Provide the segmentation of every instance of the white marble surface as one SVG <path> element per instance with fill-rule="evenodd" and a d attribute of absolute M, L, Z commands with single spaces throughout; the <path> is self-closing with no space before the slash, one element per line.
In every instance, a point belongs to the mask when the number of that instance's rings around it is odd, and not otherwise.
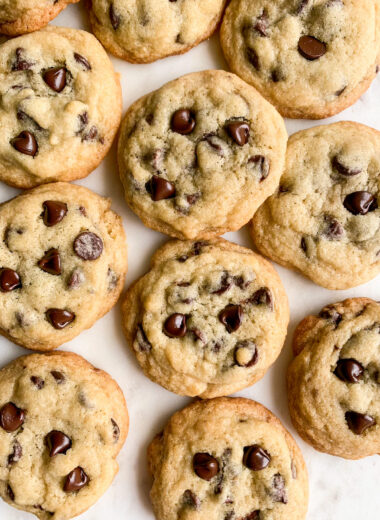
<path fill-rule="evenodd" d="M 290 423 L 285 392 L 285 371 L 291 357 L 290 339 L 296 325 L 304 315 L 318 311 L 323 305 L 350 296 L 367 296 L 380 300 L 380 278 L 349 291 L 328 291 L 294 273 L 277 267 L 290 299 L 291 317 L 288 340 L 278 361 L 260 382 L 239 394 L 259 401 L 275 412 L 294 436 L 302 450 L 308 467 L 310 479 L 310 504 L 307 520 L 374 520 L 380 518 L 380 495 L 379 486 L 380 458 L 376 456 L 357 461 L 348 461 L 319 453 L 300 440 Z M 62 348 L 82 355 L 97 366 L 109 372 L 120 384 L 125 394 L 130 412 L 130 431 L 126 444 L 119 457 L 120 471 L 111 488 L 89 511 L 81 516 L 81 520 L 103 520 L 108 517 L 117 520 L 153 520 L 149 499 L 150 478 L 146 469 L 146 447 L 150 440 L 163 426 L 172 413 L 185 405 L 190 400 L 175 395 L 152 383 L 143 375 L 123 338 L 120 323 L 120 308 L 118 306 L 89 329 Z M 218 36 L 182 56 L 170 58 L 148 65 L 132 65 L 113 58 L 114 66 L 121 74 L 125 110 L 136 98 L 185 73 L 203 69 L 226 67 L 219 47 Z M 128 239 L 129 259 L 128 285 L 147 269 L 150 256 L 156 248 L 166 240 L 165 236 L 145 228 L 124 202 L 116 165 L 115 146 L 98 169 L 80 183 L 103 195 L 112 197 L 113 209 L 122 215 Z M 367 93 L 352 107 L 327 122 L 341 120 L 354 120 L 380 129 L 380 79 L 378 78 Z M 54 22 L 58 25 L 89 29 L 84 6 L 76 4 L 67 8 Z M 28 352 L 1 337 L 0 342 L 0 366 Z M 0 520 L 26 520 L 33 516 L 18 511 L 0 502 Z M 251 243 L 247 229 L 243 228 L 239 232 L 227 234 L 226 238 L 249 247 Z M 320 123 L 298 120 L 286 122 L 289 133 Z M 1 183 L 0 188 L 0 202 L 5 201 L 18 192 Z"/>

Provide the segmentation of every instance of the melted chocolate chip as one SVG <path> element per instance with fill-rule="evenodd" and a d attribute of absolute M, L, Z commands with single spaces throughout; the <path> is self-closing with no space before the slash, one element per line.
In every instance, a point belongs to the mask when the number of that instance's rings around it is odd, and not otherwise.
<path fill-rule="evenodd" d="M 9 292 L 17 289 L 22 287 L 21 281 L 20 277 L 17 272 L 9 268 L 0 268 L 0 292 Z"/>
<path fill-rule="evenodd" d="M 35 136 L 31 132 L 24 130 L 17 136 L 10 141 L 12 147 L 22 154 L 34 157 L 38 151 L 38 145 Z"/>
<path fill-rule="evenodd" d="M 242 323 L 243 311 L 242 307 L 240 305 L 228 304 L 219 314 L 219 321 L 224 324 L 228 332 L 231 333 L 237 331 Z"/>
<path fill-rule="evenodd" d="M 279 473 L 278 473 L 273 476 L 272 486 L 273 488 L 271 494 L 273 500 L 280 503 L 287 504 L 288 502 L 287 492 L 285 486 L 285 480 L 283 476 Z"/>
<path fill-rule="evenodd" d="M 91 128 L 86 132 L 82 133 L 81 141 L 84 142 L 91 141 L 95 141 L 97 140 L 103 144 L 104 143 L 104 139 L 103 138 L 99 136 L 99 134 L 98 130 L 96 126 L 91 126 Z"/>
<path fill-rule="evenodd" d="M 194 129 L 196 124 L 195 117 L 194 113 L 187 109 L 180 109 L 175 112 L 172 117 L 171 122 L 171 130 L 182 135 L 187 135 L 191 133 Z"/>
<path fill-rule="evenodd" d="M 158 201 L 166 199 L 169 199 L 174 197 L 176 193 L 176 189 L 174 183 L 171 182 L 156 175 L 154 175 L 146 184 L 146 190 L 150 193 L 152 201 Z"/>
<path fill-rule="evenodd" d="M 7 485 L 7 494 L 11 501 L 14 501 L 15 500 L 15 496 L 13 491 L 10 485 Z"/>
<path fill-rule="evenodd" d="M 260 65 L 259 58 L 257 53 L 253 48 L 249 47 L 246 49 L 247 59 L 258 72 L 260 69 Z"/>
<path fill-rule="evenodd" d="M 330 320 L 337 326 L 340 322 L 342 320 L 342 316 L 337 310 L 332 307 L 328 306 L 321 310 L 319 316 L 324 319 Z"/>
<path fill-rule="evenodd" d="M 260 182 L 261 182 L 267 178 L 269 174 L 270 168 L 269 160 L 265 157 L 261 155 L 257 155 L 250 157 L 248 161 L 248 165 L 253 165 L 260 173 Z"/>
<path fill-rule="evenodd" d="M 234 121 L 226 123 L 225 127 L 229 135 L 239 146 L 243 146 L 248 143 L 249 138 L 250 134 L 250 128 L 248 124 L 244 122 L 238 121 Z"/>
<path fill-rule="evenodd" d="M 68 289 L 73 290 L 71 289 L 76 289 L 81 286 L 82 283 L 84 282 L 85 278 L 84 274 L 81 269 L 77 268 L 72 271 L 72 272 L 69 278 L 68 277 L 67 285 Z"/>
<path fill-rule="evenodd" d="M 55 329 L 60 330 L 64 328 L 74 321 L 75 317 L 75 314 L 69 311 L 63 309 L 51 308 L 46 311 L 46 316 L 48 320 Z"/>
<path fill-rule="evenodd" d="M 38 266 L 44 271 L 50 274 L 55 275 L 61 275 L 61 262 L 60 255 L 57 249 L 53 248 L 46 252 L 46 253 L 38 262 Z"/>
<path fill-rule="evenodd" d="M 299 39 L 298 46 L 298 50 L 301 55 L 306 59 L 310 61 L 313 61 L 320 58 L 326 53 L 327 49 L 326 44 L 314 37 L 309 35 L 304 35 Z"/>
<path fill-rule="evenodd" d="M 38 376 L 31 376 L 30 381 L 35 385 L 38 390 L 40 390 L 44 387 L 45 383 L 43 379 Z"/>
<path fill-rule="evenodd" d="M 197 476 L 204 480 L 210 481 L 218 473 L 219 469 L 219 463 L 214 457 L 207 453 L 196 453 L 193 458 L 193 469 Z"/>
<path fill-rule="evenodd" d="M 239 520 L 260 520 L 260 510 L 257 510 L 253 511 L 247 515 L 243 517 L 239 518 Z"/>
<path fill-rule="evenodd" d="M 94 233 L 90 232 L 81 232 L 75 239 L 73 244 L 73 248 L 76 255 L 82 259 L 86 261 L 93 261 L 99 258 L 103 251 L 103 241 L 99 236 Z"/>
<path fill-rule="evenodd" d="M 199 510 L 201 503 L 201 502 L 198 496 L 190 490 L 188 488 L 183 494 L 183 505 L 184 505 L 193 509 L 198 510 Z"/>
<path fill-rule="evenodd" d="M 13 445 L 13 449 L 12 453 L 8 456 L 8 465 L 11 465 L 17 463 L 21 459 L 23 452 L 22 447 L 17 440 L 16 440 Z"/>
<path fill-rule="evenodd" d="M 267 11 L 266 13 L 265 9 L 259 17 L 258 17 L 256 22 L 254 26 L 254 29 L 259 33 L 261 37 L 267 37 L 268 35 L 267 31 L 268 29 L 268 21 L 269 23 Z"/>
<path fill-rule="evenodd" d="M 58 93 L 59 93 L 65 88 L 66 84 L 67 73 L 67 69 L 63 67 L 56 67 L 48 69 L 43 75 L 43 78 L 46 84 L 53 90 Z"/>
<path fill-rule="evenodd" d="M 113 436 L 115 443 L 118 442 L 120 435 L 120 429 L 118 425 L 114 419 L 112 418 L 111 417 L 112 429 Z"/>
<path fill-rule="evenodd" d="M 349 428 L 354 434 L 359 435 L 363 433 L 367 429 L 375 425 L 377 421 L 373 417 L 367 414 L 364 414 L 352 411 L 350 411 L 345 413 L 345 418 Z"/>
<path fill-rule="evenodd" d="M 31 68 L 34 64 L 34 63 L 27 61 L 24 57 L 25 49 L 18 47 L 15 52 L 16 55 L 16 59 L 12 66 L 12 71 L 23 71 L 31 69 Z"/>
<path fill-rule="evenodd" d="M 86 485 L 89 481 L 89 479 L 83 468 L 78 466 L 68 474 L 65 480 L 63 488 L 65 492 L 74 492 L 78 491 Z"/>
<path fill-rule="evenodd" d="M 65 377 L 61 372 L 57 371 L 51 371 L 51 374 L 55 380 L 57 384 L 61 384 L 64 383 L 65 379 Z"/>
<path fill-rule="evenodd" d="M 343 204 L 346 209 L 351 213 L 355 215 L 364 215 L 372 211 L 376 210 L 378 207 L 377 201 L 375 196 L 370 193 L 366 191 L 358 191 L 350 194 L 345 197 Z"/>
<path fill-rule="evenodd" d="M 46 445 L 48 448 L 50 457 L 53 457 L 59 454 L 65 454 L 71 448 L 72 444 L 71 439 L 67 435 L 60 431 L 56 430 L 52 430 L 51 432 L 46 435 L 45 440 Z"/>
<path fill-rule="evenodd" d="M 152 346 L 148 339 L 147 338 L 145 333 L 141 324 L 139 324 L 137 328 L 136 336 L 136 340 L 138 344 L 140 352 L 148 352 L 152 350 Z"/>
<path fill-rule="evenodd" d="M 364 371 L 364 367 L 359 362 L 351 358 L 346 359 L 340 359 L 337 364 L 334 374 L 343 381 L 350 383 L 358 383 L 362 378 Z"/>
<path fill-rule="evenodd" d="M 344 233 L 344 229 L 342 225 L 335 219 L 331 217 L 327 216 L 325 218 L 325 227 L 323 231 L 323 234 L 327 239 L 332 240 L 338 240 L 342 237 Z"/>
<path fill-rule="evenodd" d="M 362 170 L 359 168 L 350 168 L 346 166 L 339 160 L 338 156 L 334 156 L 332 160 L 332 164 L 333 168 L 339 172 L 342 175 L 350 177 L 353 176 L 360 174 Z"/>
<path fill-rule="evenodd" d="M 230 273 L 224 272 L 221 278 L 219 287 L 215 290 L 210 293 L 213 294 L 220 295 L 223 294 L 229 290 L 232 285 L 233 280 L 229 274 Z"/>
<path fill-rule="evenodd" d="M 45 225 L 49 227 L 53 226 L 61 222 L 66 215 L 68 210 L 67 204 L 59 201 L 44 201 L 43 204 L 44 211 L 43 214 L 43 220 Z"/>
<path fill-rule="evenodd" d="M 9 432 L 13 432 L 17 430 L 24 423 L 25 417 L 25 411 L 19 408 L 12 402 L 7 402 L 0 410 L 0 425 L 5 431 Z"/>
<path fill-rule="evenodd" d="M 222 493 L 224 487 L 224 483 L 226 475 L 226 472 L 230 463 L 230 460 L 232 452 L 231 448 L 226 448 L 222 454 L 221 459 L 220 471 L 219 472 L 216 480 L 216 484 L 214 488 L 214 494 L 217 495 Z"/>
<path fill-rule="evenodd" d="M 165 320 L 164 326 L 164 330 L 165 334 L 171 338 L 184 337 L 187 331 L 186 316 L 182 314 L 178 313 L 174 313 Z"/>
<path fill-rule="evenodd" d="M 262 448 L 258 445 L 251 445 L 253 446 L 248 446 L 244 448 L 243 464 L 248 468 L 257 471 L 265 469 L 269 465 L 271 458 L 269 454 Z"/>
<path fill-rule="evenodd" d="M 255 365 L 258 360 L 258 350 L 254 342 L 249 340 L 242 340 L 236 344 L 234 351 L 234 359 L 235 363 L 239 366 L 248 368 Z"/>
<path fill-rule="evenodd" d="M 111 24 L 114 30 L 116 31 L 120 25 L 121 19 L 120 15 L 116 12 L 113 2 L 110 4 L 109 11 L 109 16 Z"/>
<path fill-rule="evenodd" d="M 224 153 L 222 145 L 223 141 L 216 135 L 212 133 L 208 133 L 210 134 L 205 134 L 201 140 L 207 142 L 210 147 L 220 156 L 223 157 Z"/>
<path fill-rule="evenodd" d="M 247 304 L 248 303 L 255 305 L 263 305 L 268 306 L 270 310 L 273 310 L 273 297 L 271 292 L 267 287 L 263 287 L 259 289 L 247 300 Z"/>
<path fill-rule="evenodd" d="M 205 344 L 207 343 L 207 338 L 205 334 L 199 329 L 198 328 L 194 328 L 190 330 L 193 334 L 196 340 L 198 340 Z"/>
<path fill-rule="evenodd" d="M 87 59 L 81 55 L 77 53 L 74 53 L 74 58 L 76 61 L 78 63 L 84 67 L 84 69 L 89 70 L 91 70 L 91 66 Z"/>

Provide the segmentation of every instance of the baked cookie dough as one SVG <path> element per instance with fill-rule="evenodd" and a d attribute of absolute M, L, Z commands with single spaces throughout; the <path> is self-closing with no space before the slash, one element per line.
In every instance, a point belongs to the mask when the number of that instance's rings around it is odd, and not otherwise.
<path fill-rule="evenodd" d="M 105 47 L 113 54 L 118 57 L 133 63 L 148 63 L 171 55 L 184 53 L 210 36 L 216 29 L 222 16 L 226 0 L 86 0 L 93 31 Z"/>
<path fill-rule="evenodd" d="M 232 0 L 226 11 L 221 30 L 221 40 L 223 51 L 231 69 L 249 83 L 256 87 L 280 112 L 284 117 L 320 119 L 334 115 L 353 104 L 367 89 L 375 77 L 380 60 L 380 0 Z"/>
<path fill-rule="evenodd" d="M 29 188 L 44 183 L 56 181 L 68 181 L 84 177 L 97 167 L 109 150 L 121 120 L 121 93 L 120 82 L 106 53 L 94 36 L 84 31 L 49 26 L 43 30 L 10 40 L 0 46 L 0 167 L 0 180 L 18 188 Z"/>
<path fill-rule="evenodd" d="M 0 308 L 0 333 L 16 343 L 31 349 L 42 350 L 51 350 L 70 340 L 89 327 L 115 304 L 123 287 L 127 264 L 125 236 L 120 217 L 110 209 L 110 201 L 83 187 L 64 183 L 56 183 L 38 187 L 0 205 Z"/>
<path fill-rule="evenodd" d="M 305 520 L 308 500 L 308 483 L 306 467 L 301 453 L 294 440 L 272 413 L 257 402 L 242 398 L 218 398 L 207 401 L 196 401 L 177 413 L 172 417 L 162 433 L 155 438 L 148 449 L 148 462 L 154 479 L 151 495 L 154 510 L 157 520 Z"/>
<path fill-rule="evenodd" d="M 212 397 L 230 394 L 253 384 L 261 378 L 279 355 L 285 339 L 289 317 L 289 312 L 286 294 L 281 282 L 271 264 L 250 250 L 221 239 L 208 242 L 171 241 L 160 248 L 152 258 L 150 271 L 131 286 L 127 293 L 122 307 L 124 332 L 145 374 L 151 379 L 171 391 L 181 395 Z"/>
<path fill-rule="evenodd" d="M 357 123 L 340 122 L 334 124 L 316 127 L 296 133 L 289 138 L 285 168 L 278 191 L 264 203 L 252 220 L 251 232 L 255 244 L 259 251 L 282 265 L 298 270 L 316 283 L 330 289 L 347 289 L 371 280 L 380 272 L 380 132 Z"/>
<path fill-rule="evenodd" d="M 128 111 L 122 124 L 118 150 L 119 168 L 127 202 L 133 211 L 141 218 L 145 225 L 174 237 L 184 239 L 209 238 L 240 228 L 249 220 L 257 209 L 276 188 L 283 168 L 287 136 L 283 121 L 275 109 L 260 96 L 257 91 L 232 74 L 222 71 L 204 71 L 183 76 L 135 102 Z"/>
<path fill-rule="evenodd" d="M 80 356 L 65 351 L 46 354 L 34 354 L 18 358 L 0 371 L 0 496 L 10 505 L 33 514 L 41 520 L 65 520 L 81 514 L 95 503 L 111 484 L 118 470 L 116 458 L 124 443 L 128 432 L 128 413 L 123 393 L 115 381 L 105 372 L 94 367 Z"/>
<path fill-rule="evenodd" d="M 357 459 L 367 456 L 380 453 L 380 382 L 379 359 L 380 337 L 380 304 L 367 298 L 352 298 L 323 308 L 318 316 L 311 315 L 305 318 L 298 326 L 295 333 L 293 346 L 295 357 L 288 370 L 288 393 L 290 414 L 294 425 L 301 437 L 318 450 L 349 459 Z"/>

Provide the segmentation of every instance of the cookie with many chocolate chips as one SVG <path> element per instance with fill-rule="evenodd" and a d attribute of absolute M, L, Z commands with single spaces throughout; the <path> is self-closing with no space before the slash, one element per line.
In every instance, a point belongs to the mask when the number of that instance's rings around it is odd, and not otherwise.
<path fill-rule="evenodd" d="M 302 320 L 295 332 L 293 346 L 295 357 L 288 370 L 288 395 L 290 412 L 294 426 L 303 439 L 318 450 L 349 459 L 357 459 L 367 456 L 380 453 L 380 371 L 379 360 L 380 338 L 380 304 L 367 298 L 352 298 L 323 308 L 318 316 L 311 315 Z"/>
<path fill-rule="evenodd" d="M 300 451 L 294 440 L 276 417 L 259 403 L 245 398 L 217 398 L 204 401 L 196 401 L 172 416 L 162 433 L 155 437 L 148 450 L 149 467 L 154 479 L 151 495 L 154 510 L 157 520 L 289 520 L 305 520 L 308 502 L 308 484 L 307 471 Z"/>
<path fill-rule="evenodd" d="M 251 87 L 234 75 L 223 71 L 204 71 L 187 75 L 169 83 L 134 103 L 127 113 L 122 126 L 118 150 L 119 168 L 127 202 L 147 226 L 177 238 L 208 238 L 241 228 L 252 216 L 255 211 L 276 188 L 282 171 L 287 137 L 283 121 L 277 112 Z"/>
<path fill-rule="evenodd" d="M 40 186 L 0 205 L 0 333 L 14 342 L 31 349 L 50 350 L 72 339 L 82 331 L 90 327 L 116 303 L 123 286 L 127 265 L 125 236 L 120 217 L 110 209 L 110 201 L 83 187 L 64 183 L 57 183 Z"/>
<path fill-rule="evenodd" d="M 120 82 L 106 53 L 95 37 L 84 31 L 50 26 L 40 31 L 10 40 L 0 46 L 0 167 L 0 180 L 15 187 L 28 188 L 54 181 L 70 181 L 84 177 L 96 168 L 109 150 L 121 120 L 121 95 Z"/>
<path fill-rule="evenodd" d="M 70 4 L 78 2 L 80 0 L 0 0 L 0 32 L 7 35 L 14 36 L 35 31 L 45 26 Z"/>
<path fill-rule="evenodd" d="M 264 203 L 252 220 L 251 232 L 256 246 L 261 252 L 282 265 L 298 270 L 318 284 L 330 289 L 346 289 L 372 280 L 380 271 L 380 132 L 357 123 L 340 122 L 334 124 L 316 127 L 296 133 L 289 139 L 285 169 L 277 192 Z"/>
<path fill-rule="evenodd" d="M 111 484 L 118 470 L 116 458 L 124 443 L 128 432 L 128 413 L 123 393 L 115 381 L 105 372 L 94 367 L 80 356 L 65 351 L 47 354 L 34 354 L 18 358 L 0 371 L 0 497 L 15 508 L 34 514 L 41 520 L 67 520 L 82 513 L 94 504 Z"/>
<path fill-rule="evenodd" d="M 284 343 L 289 317 L 287 298 L 279 277 L 269 262 L 247 249 L 221 239 L 208 242 L 170 241 L 158 250 L 152 258 L 150 271 L 131 286 L 122 305 L 123 326 L 126 337 L 146 375 L 169 390 L 181 395 L 213 397 L 229 394 L 251 385 L 260 379 L 277 358 Z"/>
<path fill-rule="evenodd" d="M 225 56 L 232 70 L 259 90 L 280 112 L 284 117 L 318 119 L 332 116 L 353 104 L 367 89 L 375 77 L 380 60 L 380 0 L 232 0 L 227 8 L 221 30 L 221 42 Z"/>
<path fill-rule="evenodd" d="M 93 31 L 105 47 L 112 53 L 118 57 L 134 63 L 148 63 L 171 55 L 184 53 L 210 36 L 216 29 L 222 16 L 226 0 L 146 0 L 142 1 L 130 0 L 86 0 Z"/>

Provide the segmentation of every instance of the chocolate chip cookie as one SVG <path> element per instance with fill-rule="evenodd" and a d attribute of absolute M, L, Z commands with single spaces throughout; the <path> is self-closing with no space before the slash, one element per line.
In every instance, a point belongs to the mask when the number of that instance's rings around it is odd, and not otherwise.
<path fill-rule="evenodd" d="M 40 29 L 46 25 L 60 13 L 64 9 L 70 4 L 78 2 L 80 0 L 0 0 L 0 31 L 1 33 L 13 36 L 31 32 Z"/>
<path fill-rule="evenodd" d="M 346 289 L 363 283 L 375 277 L 380 271 L 380 211 L 379 207 L 380 181 L 380 132 L 357 123 L 340 122 L 334 124 L 316 127 L 296 133 L 289 139 L 285 169 L 277 192 L 265 202 L 253 218 L 251 230 L 255 244 L 260 251 L 282 265 L 298 270 L 318 284 L 330 289 Z"/>
<path fill-rule="evenodd" d="M 282 171 L 287 137 L 283 121 L 277 112 L 251 87 L 234 75 L 223 71 L 204 71 L 187 75 L 169 83 L 134 103 L 127 113 L 122 125 L 118 152 L 120 175 L 125 188 L 126 199 L 131 208 L 147 226 L 177 238 L 208 238 L 241 228 L 252 216 L 255 211 L 276 188 Z"/>
<path fill-rule="evenodd" d="M 285 339 L 289 315 L 287 298 L 279 277 L 269 262 L 247 249 L 221 239 L 208 242 L 170 241 L 159 249 L 153 257 L 150 271 L 142 277 L 128 290 L 123 306 L 123 325 L 126 337 L 146 375 L 151 379 L 177 394 L 203 397 L 214 397 L 229 394 L 251 385 L 261 378 L 279 355 Z"/>
<path fill-rule="evenodd" d="M 316 316 L 308 316 L 298 326 L 295 333 L 293 346 L 295 357 L 288 370 L 288 393 L 290 413 L 295 427 L 304 440 L 319 450 L 334 455 L 350 459 L 357 459 L 367 456 L 380 453 L 380 380 L 379 359 L 380 337 L 380 304 L 367 298 L 352 298 L 326 307 Z"/>
<path fill-rule="evenodd" d="M 89 12 L 91 25 L 95 34 L 107 49 L 116 56 L 134 63 L 149 63 L 170 55 L 181 54 L 186 52 L 210 36 L 216 29 L 222 16 L 226 0 L 111 0 L 87 0 L 87 5 Z"/>
<path fill-rule="evenodd" d="M 72 339 L 83 330 L 89 328 L 115 304 L 122 289 L 127 266 L 125 237 L 120 217 L 110 210 L 110 200 L 103 198 L 83 187 L 64 183 L 58 183 L 40 186 L 0 205 L 0 333 L 14 342 L 31 349 L 50 350 Z"/>
<path fill-rule="evenodd" d="M 119 80 L 107 55 L 95 37 L 84 31 L 54 27 L 49 27 L 40 31 L 10 40 L 0 46 L 0 167 L 0 179 L 13 186 L 27 188 L 54 181 L 68 181 L 84 177 L 97 167 L 109 150 L 121 119 L 121 92 Z"/>
<path fill-rule="evenodd" d="M 380 0 L 232 0 L 226 11 L 221 30 L 221 42 L 225 56 L 232 70 L 259 90 L 280 112 L 284 117 L 317 119 L 332 116 L 353 104 L 368 88 L 375 76 L 380 60 Z"/>
<path fill-rule="evenodd" d="M 32 513 L 41 520 L 66 520 L 78 515 L 93 505 L 111 484 L 118 470 L 116 458 L 124 443 L 128 432 L 128 413 L 123 393 L 115 381 L 105 372 L 94 367 L 80 356 L 65 351 L 47 354 L 35 354 L 18 358 L 0 371 L 0 496 L 9 504 L 21 510 Z"/>
<path fill-rule="evenodd" d="M 195 402 L 173 415 L 162 433 L 153 440 L 148 451 L 149 466 L 154 479 L 151 495 L 154 510 L 157 520 L 195 519 L 200 520 L 303 520 L 306 516 L 308 497 L 308 483 L 306 467 L 301 453 L 294 440 L 272 413 L 257 402 L 242 398 L 218 398 L 212 400 Z"/>

